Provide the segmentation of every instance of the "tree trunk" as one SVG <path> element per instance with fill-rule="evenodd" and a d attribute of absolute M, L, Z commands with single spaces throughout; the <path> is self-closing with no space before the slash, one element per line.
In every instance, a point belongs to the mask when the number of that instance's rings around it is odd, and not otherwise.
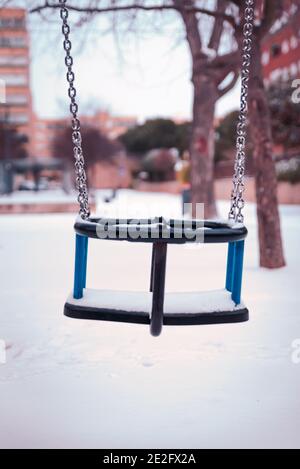
<path fill-rule="evenodd" d="M 214 118 L 215 104 L 217 100 L 217 85 L 211 69 L 208 56 L 202 52 L 202 44 L 197 15 L 194 13 L 187 13 L 184 7 L 189 6 L 193 8 L 194 4 L 192 0 L 172 0 L 177 7 L 181 8 L 180 12 L 185 26 L 187 38 L 192 60 L 192 81 L 194 89 L 193 118 L 192 136 L 190 148 L 191 162 L 191 181 L 193 212 L 193 216 L 196 216 L 196 204 L 203 203 L 204 205 L 205 218 L 212 218 L 216 216 L 216 208 L 214 196 L 213 178 L 214 156 Z"/>
<path fill-rule="evenodd" d="M 192 136 L 190 149 L 192 170 L 191 173 L 191 179 L 193 210 L 194 212 L 197 203 L 204 203 L 204 212 L 205 218 L 215 218 L 217 213 L 216 209 L 214 189 L 214 149 L 215 145 L 214 124 L 215 104 L 217 100 L 217 89 L 213 80 L 202 73 L 200 74 L 195 73 L 193 77 L 194 91 L 193 118 Z"/>
<path fill-rule="evenodd" d="M 273 145 L 271 129 L 270 116 L 268 102 L 263 80 L 263 72 L 261 62 L 261 51 L 260 38 L 253 38 L 253 54 L 251 72 L 251 78 L 249 90 L 249 112 L 250 130 L 254 147 L 254 158 L 256 185 L 257 213 L 259 230 L 260 262 L 261 267 L 273 269 L 285 266 L 285 262 L 282 242 L 280 220 L 278 205 L 277 188 L 277 178 L 272 154 L 273 150 Z"/>

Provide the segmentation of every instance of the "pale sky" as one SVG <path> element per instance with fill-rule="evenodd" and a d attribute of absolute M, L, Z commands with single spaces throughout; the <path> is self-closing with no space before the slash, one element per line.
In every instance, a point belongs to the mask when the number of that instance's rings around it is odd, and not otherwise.
<path fill-rule="evenodd" d="M 192 106 L 192 87 L 190 81 L 191 69 L 190 56 L 181 28 L 180 19 L 176 24 L 176 31 L 167 25 L 165 34 L 145 34 L 144 38 L 137 39 L 133 38 L 125 43 L 126 36 L 119 35 L 121 53 L 112 34 L 104 35 L 99 33 L 100 29 L 105 29 L 101 18 L 102 24 L 94 22 L 80 33 L 73 34 L 76 82 L 82 114 L 100 109 L 107 109 L 115 115 L 136 115 L 141 121 L 153 117 L 176 117 L 190 119 Z M 65 115 L 68 109 L 65 78 L 64 59 L 60 34 L 60 22 L 55 20 L 47 27 L 36 19 L 29 21 L 32 32 L 31 47 L 32 63 L 31 76 L 35 112 L 41 117 L 55 117 Z M 237 86 L 234 91 L 218 102 L 217 115 L 223 115 L 239 106 L 239 90 Z"/>

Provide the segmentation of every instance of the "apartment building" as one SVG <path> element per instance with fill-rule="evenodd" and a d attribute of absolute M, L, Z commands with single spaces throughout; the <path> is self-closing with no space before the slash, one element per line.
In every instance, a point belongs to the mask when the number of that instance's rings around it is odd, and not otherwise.
<path fill-rule="evenodd" d="M 30 45 L 29 36 L 26 23 L 26 10 L 17 8 L 2 8 L 0 11 L 0 72 L 1 88 L 5 90 L 5 100 L 3 95 L 0 105 L 0 121 L 7 126 L 17 127 L 19 132 L 25 134 L 30 138 L 32 133 L 32 102 L 30 86 Z"/>
<path fill-rule="evenodd" d="M 286 11 L 282 18 L 275 23 L 263 42 L 262 61 L 264 69 L 264 75 L 267 86 L 279 80 L 287 81 L 300 77 L 300 36 L 299 32 L 300 20 L 300 7 L 292 0 L 286 0 Z"/>

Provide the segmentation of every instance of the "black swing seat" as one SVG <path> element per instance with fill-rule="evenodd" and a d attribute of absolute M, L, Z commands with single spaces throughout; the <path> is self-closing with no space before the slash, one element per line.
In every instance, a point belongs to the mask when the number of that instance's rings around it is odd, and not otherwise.
<path fill-rule="evenodd" d="M 76 258 L 74 291 L 68 299 L 64 309 L 64 314 L 70 318 L 140 324 L 150 324 L 150 331 L 153 336 L 159 336 L 163 326 L 224 324 L 246 322 L 249 318 L 248 309 L 240 302 L 240 293 L 242 266 L 239 262 L 241 254 L 235 246 L 241 245 L 248 233 L 245 225 L 226 222 L 190 220 L 167 220 L 163 218 L 144 219 L 136 220 L 132 219 L 120 220 L 91 217 L 87 220 L 77 219 L 75 224 L 76 240 Z M 86 288 L 86 272 L 87 244 L 88 238 L 123 241 L 153 243 L 150 292 L 127 292 L 92 290 Z M 182 244 L 200 242 L 211 244 L 229 243 L 226 289 L 208 292 L 188 293 L 165 293 L 165 286 L 167 251 L 168 244 Z"/>
<path fill-rule="evenodd" d="M 192 293 L 166 293 L 165 296 L 163 322 L 166 326 L 218 324 L 246 322 L 249 318 L 249 312 L 243 304 L 236 306 L 232 300 L 230 293 L 224 289 L 217 291 Z M 117 322 L 140 324 L 150 324 L 150 316 L 152 297 L 152 293 L 134 292 L 106 291 L 85 289 L 83 300 L 75 300 L 71 294 L 67 301 L 64 312 L 66 316 L 71 318 Z"/>
<path fill-rule="evenodd" d="M 201 220 L 178 220 L 174 219 L 168 220 L 162 217 L 147 219 L 125 219 L 127 220 L 91 217 L 87 220 L 83 220 L 78 216 L 74 227 L 77 234 L 90 238 L 123 241 L 149 243 L 160 242 L 170 244 L 180 244 L 200 242 L 211 244 L 235 242 L 243 240 L 247 237 L 248 232 L 246 227 L 242 224 L 226 222 Z"/>

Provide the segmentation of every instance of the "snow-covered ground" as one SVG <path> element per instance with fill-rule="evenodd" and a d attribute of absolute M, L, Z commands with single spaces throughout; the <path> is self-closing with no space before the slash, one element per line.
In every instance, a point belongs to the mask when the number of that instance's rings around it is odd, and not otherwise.
<path fill-rule="evenodd" d="M 0 339 L 6 343 L 7 362 L 0 365 L 0 448 L 88 448 L 143 448 L 300 447 L 300 364 L 293 363 L 293 342 L 300 337 L 300 302 L 299 285 L 300 263 L 300 207 L 283 207 L 281 211 L 288 268 L 272 272 L 258 268 L 258 252 L 254 206 L 248 206 L 246 215 L 250 233 L 247 244 L 245 264 L 244 299 L 251 312 L 251 321 L 247 324 L 202 327 L 164 328 L 161 338 L 152 339 L 146 326 L 85 322 L 68 319 L 62 315 L 63 305 L 72 287 L 73 267 L 73 219 L 71 215 L 0 216 Z M 90 246 L 88 284 L 92 288 L 144 291 L 149 285 L 151 246 L 109 242 L 91 241 Z M 224 283 L 226 251 L 224 246 L 202 246 L 195 248 L 171 247 L 168 262 L 167 288 L 171 291 L 187 291 L 223 288 Z M 180 209 L 179 198 L 165 195 L 138 195 L 124 190 L 117 201 L 135 215 L 137 211 L 176 216 Z M 115 204 L 100 205 L 99 210 L 115 213 Z M 229 204 L 220 203 L 220 211 L 224 217 Z M 139 196 L 139 210 L 134 206 Z"/>

